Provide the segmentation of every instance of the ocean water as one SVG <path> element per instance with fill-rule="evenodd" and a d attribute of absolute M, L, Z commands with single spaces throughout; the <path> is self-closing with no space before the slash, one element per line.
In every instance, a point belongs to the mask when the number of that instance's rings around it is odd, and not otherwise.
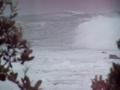
<path fill-rule="evenodd" d="M 85 44 L 85 46 L 93 46 L 93 41 L 91 44 L 91 37 L 94 38 L 96 44 L 97 46 L 97 38 L 92 37 L 92 33 L 89 30 L 93 30 L 93 34 L 94 35 L 98 37 L 100 33 L 99 29 L 98 32 L 94 30 L 102 27 L 103 25 L 101 25 L 97 28 L 93 28 L 97 25 L 101 24 L 102 23 L 98 20 L 103 21 L 104 25 L 104 19 L 105 21 L 107 19 L 103 17 L 99 19 L 97 19 L 96 15 L 94 15 L 86 13 L 64 12 L 56 12 L 54 13 L 48 13 L 33 15 L 24 15 L 20 16 L 17 18 L 17 22 L 23 27 L 24 38 L 26 38 L 31 44 L 32 49 L 33 47 L 33 55 L 35 56 L 35 60 L 28 63 L 27 65 L 30 65 L 30 70 L 27 74 L 34 80 L 32 81 L 40 79 L 43 80 L 42 87 L 41 85 L 42 90 L 92 90 L 90 86 L 91 86 L 91 80 L 96 74 L 99 75 L 103 75 L 103 78 L 106 78 L 110 68 L 112 66 L 112 62 L 119 62 L 119 60 L 109 59 L 109 54 L 114 54 L 119 55 L 119 51 L 118 50 L 110 49 L 102 49 L 96 46 L 97 47 L 96 49 L 88 47 L 82 47 L 81 48 L 81 44 L 75 45 L 76 39 L 77 37 L 77 42 L 82 42 L 86 41 L 82 45 Z M 109 34 L 109 30 L 103 30 L 104 32 Z M 103 42 L 106 36 L 101 39 L 102 41 L 103 39 Z M 91 24 L 94 22 L 96 25 Z M 101 53 L 104 51 L 106 53 Z M 84 30 L 88 30 L 87 32 Z M 83 35 L 82 31 L 84 31 Z M 36 78 L 33 77 L 36 76 Z M 82 24 L 82 29 L 81 27 Z"/>
<path fill-rule="evenodd" d="M 71 12 L 58 12 L 54 13 L 49 13 L 30 15 L 23 15 L 18 17 L 17 19 L 18 23 L 20 23 L 23 27 L 24 36 L 27 40 L 31 42 L 32 46 L 34 47 L 45 48 L 43 47 L 50 48 L 65 48 L 63 49 L 71 47 L 72 43 L 74 42 L 74 38 L 76 34 L 74 31 L 78 26 L 81 23 L 83 23 L 89 20 L 89 19 L 93 16 L 86 13 L 79 14 Z"/>

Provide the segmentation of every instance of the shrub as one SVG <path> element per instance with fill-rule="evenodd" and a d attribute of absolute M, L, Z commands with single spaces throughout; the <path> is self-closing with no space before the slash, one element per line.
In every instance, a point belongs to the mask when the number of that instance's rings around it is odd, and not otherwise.
<path fill-rule="evenodd" d="M 113 63 L 113 67 L 110 69 L 110 73 L 108 75 L 107 79 L 105 80 L 102 79 L 102 75 L 99 76 L 99 80 L 97 74 L 93 80 L 92 78 L 92 85 L 91 86 L 92 90 L 120 90 L 120 64 Z M 117 43 L 118 48 L 120 49 L 120 40 L 118 40 Z"/>
<path fill-rule="evenodd" d="M 23 39 L 23 37 L 22 28 L 18 25 L 16 24 L 15 17 L 18 15 L 17 10 L 17 3 L 13 5 L 13 1 L 11 0 L 0 0 L 0 80 L 1 82 L 6 80 L 7 79 L 12 82 L 16 84 L 20 89 L 21 90 L 38 90 L 38 89 L 42 82 L 41 80 L 37 81 L 35 85 L 33 87 L 31 84 L 30 79 L 26 74 L 28 70 L 28 68 L 23 72 L 25 73 L 23 78 L 21 78 L 21 81 L 19 81 L 17 80 L 19 72 L 14 72 L 13 69 L 14 66 L 11 64 L 14 62 L 20 62 L 22 66 L 24 63 L 24 62 L 33 60 L 34 58 L 34 56 L 28 56 L 32 53 L 32 49 L 30 49 L 29 45 L 27 40 Z M 9 14 L 5 15 L 5 11 L 6 9 L 10 9 L 11 12 Z"/>

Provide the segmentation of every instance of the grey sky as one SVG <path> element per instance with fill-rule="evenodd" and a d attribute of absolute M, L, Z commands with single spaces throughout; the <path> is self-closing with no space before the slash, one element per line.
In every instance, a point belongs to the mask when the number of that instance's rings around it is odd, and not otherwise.
<path fill-rule="evenodd" d="M 20 12 L 20 14 L 31 14 L 36 13 L 49 12 L 64 11 L 71 11 L 86 12 L 101 12 L 108 11 L 119 10 L 120 8 L 120 0 L 19 0 L 19 7 L 22 9 L 18 12 Z"/>

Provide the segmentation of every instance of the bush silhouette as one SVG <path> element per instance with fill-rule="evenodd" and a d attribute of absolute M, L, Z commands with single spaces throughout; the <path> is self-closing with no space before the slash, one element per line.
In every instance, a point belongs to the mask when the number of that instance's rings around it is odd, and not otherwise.
<path fill-rule="evenodd" d="M 92 78 L 92 85 L 91 86 L 92 90 L 120 90 L 120 64 L 114 63 L 113 64 L 111 70 L 110 68 L 110 73 L 108 75 L 107 79 L 105 80 L 102 79 L 102 75 L 99 76 L 99 80 L 97 74 L 93 80 Z M 120 40 L 118 40 L 117 43 L 118 48 L 120 49 Z"/>
<path fill-rule="evenodd" d="M 41 80 L 37 81 L 35 85 L 33 87 L 31 84 L 30 79 L 26 74 L 28 70 L 28 67 L 24 72 L 24 76 L 25 77 L 21 78 L 21 81 L 17 80 L 19 72 L 14 72 L 12 68 L 15 67 L 11 64 L 14 62 L 14 63 L 21 62 L 21 66 L 22 64 L 23 66 L 24 62 L 33 60 L 34 58 L 34 56 L 29 56 L 32 52 L 32 50 L 30 48 L 27 40 L 23 39 L 22 27 L 16 24 L 15 17 L 18 15 L 17 10 L 17 3 L 13 5 L 13 1 L 11 0 L 0 0 L 0 82 L 6 81 L 6 79 L 7 79 L 12 82 L 16 84 L 20 89 L 21 90 L 39 90 L 39 88 L 42 82 Z M 7 7 L 8 10 L 9 8 L 11 12 L 9 14 L 5 15 L 5 11 Z"/>

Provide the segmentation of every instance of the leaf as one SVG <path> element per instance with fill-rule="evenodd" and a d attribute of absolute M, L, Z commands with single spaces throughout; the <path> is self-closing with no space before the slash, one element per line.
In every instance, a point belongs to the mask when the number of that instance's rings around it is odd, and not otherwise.
<path fill-rule="evenodd" d="M 30 81 L 27 75 L 26 77 L 25 75 L 24 79 L 26 82 L 25 86 L 26 84 L 26 88 L 29 87 L 30 87 Z"/>
<path fill-rule="evenodd" d="M 4 68 L 4 65 L 2 68 L 2 72 L 5 73 L 9 72 L 9 68 Z"/>
<path fill-rule="evenodd" d="M 4 74 L 0 74 L 0 79 L 1 81 L 5 81 L 6 79 L 6 75 Z"/>
<path fill-rule="evenodd" d="M 4 44 L 5 40 L 6 39 L 0 39 L 0 45 Z"/>
<path fill-rule="evenodd" d="M 11 19 L 15 18 L 18 14 L 19 13 L 14 13 L 11 17 L 10 15 L 10 19 Z"/>
<path fill-rule="evenodd" d="M 12 68 L 12 64 L 10 62 L 9 66 Z"/>
<path fill-rule="evenodd" d="M 32 50 L 28 50 L 28 54 L 31 54 L 32 52 Z"/>
<path fill-rule="evenodd" d="M 6 57 L 2 57 L 4 58 L 2 59 L 7 61 L 8 59 Z"/>
<path fill-rule="evenodd" d="M 0 1 L 0 9 L 1 9 L 3 5 L 3 1 Z"/>
<path fill-rule="evenodd" d="M 0 36 L 2 36 L 4 32 L 1 30 L 0 32 Z"/>
<path fill-rule="evenodd" d="M 25 79 L 21 78 L 22 83 L 24 84 L 24 80 Z"/>
<path fill-rule="evenodd" d="M 21 90 L 25 90 L 24 89 L 22 86 L 18 85 L 18 86 Z"/>
<path fill-rule="evenodd" d="M 6 50 L 5 55 L 8 56 L 9 56 L 8 52 Z"/>
<path fill-rule="evenodd" d="M 42 80 L 39 80 L 35 85 L 34 87 L 37 88 L 39 88 L 40 84 L 41 86 Z"/>
<path fill-rule="evenodd" d="M 27 61 L 32 61 L 30 60 L 34 59 L 34 56 L 30 56 L 32 57 L 29 57 Z"/>
<path fill-rule="evenodd" d="M 18 73 L 10 72 L 9 76 L 8 74 L 8 79 L 13 82 L 16 82 L 17 76 L 18 78 Z"/>

